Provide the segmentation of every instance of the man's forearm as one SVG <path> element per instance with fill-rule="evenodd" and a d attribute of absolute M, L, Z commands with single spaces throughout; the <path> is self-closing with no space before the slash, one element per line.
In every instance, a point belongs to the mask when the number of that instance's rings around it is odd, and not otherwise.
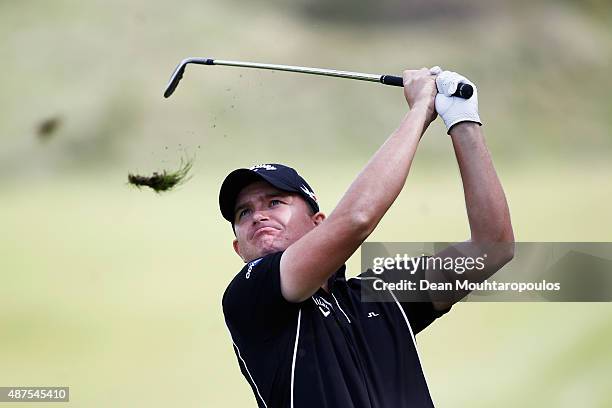
<path fill-rule="evenodd" d="M 476 123 L 466 122 L 453 126 L 450 132 L 462 179 L 471 235 L 470 241 L 459 243 L 448 247 L 435 255 L 442 258 L 487 257 L 485 269 L 474 269 L 461 274 L 440 270 L 428 270 L 425 275 L 430 282 L 441 283 L 452 282 L 454 286 L 455 280 L 466 280 L 472 282 L 480 282 L 488 278 L 512 259 L 514 252 L 514 237 L 507 203 L 503 190 L 496 173 L 480 127 Z M 436 310 L 444 310 L 467 295 L 470 291 L 457 289 L 449 292 L 429 291 Z"/>
<path fill-rule="evenodd" d="M 352 184 L 347 191 L 330 217 L 344 213 L 349 213 L 358 217 L 368 225 L 367 233 L 371 232 L 397 197 L 404 185 L 420 139 L 426 129 L 428 113 L 425 105 L 419 105 L 414 107 L 404 118 L 399 126 L 373 156 Z"/>
<path fill-rule="evenodd" d="M 421 136 L 427 126 L 435 116 L 434 98 L 436 90 L 435 79 L 426 69 L 404 71 L 404 93 L 411 110 L 402 121 L 399 127 L 376 152 L 353 182 L 330 215 L 321 223 L 289 246 L 282 255 L 280 264 L 281 290 L 285 299 L 292 302 L 299 302 L 308 298 L 320 288 L 334 272 L 338 270 L 370 234 L 396 198 L 403 187 Z"/>
<path fill-rule="evenodd" d="M 450 132 L 461 175 L 472 240 L 478 242 L 513 242 L 514 238 L 508 206 L 503 189 L 495 171 L 490 154 L 486 146 L 481 127 L 474 123 L 466 122 L 453 126 Z"/>
<path fill-rule="evenodd" d="M 406 178 L 420 138 L 424 130 L 427 116 L 426 110 L 414 107 L 406 116 L 398 128 L 376 152 L 362 171 L 353 182 L 336 207 L 320 226 L 314 229 L 287 248 L 282 257 L 280 266 L 281 280 L 281 290 L 285 299 L 291 302 L 301 302 L 313 294 L 354 252 L 370 234 L 400 192 Z M 304 258 L 305 253 L 314 254 Z"/>

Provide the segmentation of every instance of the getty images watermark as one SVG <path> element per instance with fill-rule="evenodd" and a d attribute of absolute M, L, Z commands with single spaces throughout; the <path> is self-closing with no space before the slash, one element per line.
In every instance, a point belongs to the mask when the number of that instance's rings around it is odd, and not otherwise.
<path fill-rule="evenodd" d="M 466 300 L 471 301 L 612 301 L 612 243 L 517 243 L 513 245 L 506 243 L 478 244 L 469 242 L 459 243 L 369 243 L 362 244 L 361 253 L 363 273 L 359 276 L 362 281 L 362 300 L 367 301 L 397 301 L 409 302 Z"/>

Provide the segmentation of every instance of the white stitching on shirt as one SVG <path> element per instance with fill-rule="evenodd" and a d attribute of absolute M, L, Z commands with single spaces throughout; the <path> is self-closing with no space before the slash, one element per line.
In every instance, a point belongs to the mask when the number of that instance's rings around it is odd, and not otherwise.
<path fill-rule="evenodd" d="M 300 329 L 301 315 L 301 309 L 300 307 L 298 314 L 297 328 L 296 333 L 296 337 L 294 347 L 291 376 L 291 408 L 294 408 L 294 387 L 295 375 L 296 359 L 298 347 Z"/>
<path fill-rule="evenodd" d="M 259 390 L 245 362 L 240 353 L 240 351 L 236 344 L 234 343 L 233 338 L 230 331 L 230 336 L 232 339 L 232 343 L 236 350 L 237 354 L 239 358 L 242 362 L 249 377 L 256 391 L 264 406 L 265 407 L 267 408 L 267 405 L 265 401 L 261 395 Z"/>
<path fill-rule="evenodd" d="M 340 306 L 338 301 L 332 292 L 332 297 L 333 297 L 338 307 L 342 313 L 343 313 L 347 320 L 349 324 L 351 323 L 350 319 Z"/>

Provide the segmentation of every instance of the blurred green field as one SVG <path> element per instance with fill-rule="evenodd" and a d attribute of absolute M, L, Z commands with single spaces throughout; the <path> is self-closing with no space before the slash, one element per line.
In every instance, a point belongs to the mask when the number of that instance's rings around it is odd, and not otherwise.
<path fill-rule="evenodd" d="M 0 2 L 0 54 L 4 57 L 0 104 L 0 346 L 0 385 L 71 386 L 71 407 L 255 406 L 250 389 L 239 372 L 219 306 L 224 288 L 242 263 L 231 249 L 232 231 L 217 211 L 217 193 L 222 178 L 235 167 L 279 160 L 295 166 L 310 181 L 328 213 L 370 156 L 398 124 L 407 107 L 400 90 L 379 85 L 306 76 L 215 67 L 190 67 L 176 93 L 166 101 L 161 96 L 172 69 L 182 58 L 193 55 L 398 74 L 404 69 L 438 64 L 464 73 L 477 83 L 486 136 L 509 201 L 516 238 L 521 241 L 612 241 L 611 201 L 612 91 L 608 65 L 612 59 L 612 35 L 609 7 L 605 2 L 470 2 L 478 13 L 455 19 L 443 14 L 368 24 L 320 17 L 299 6 L 264 0 L 248 3 L 190 0 L 179 5 L 143 2 Z M 606 407 L 611 406 L 612 308 L 609 303 L 456 304 L 453 311 L 419 336 L 422 361 L 434 400 L 439 407 Z M 451 145 L 440 123 L 434 124 L 423 139 L 405 189 L 370 241 L 450 241 L 466 239 L 468 232 L 460 180 Z M 127 172 L 150 172 L 176 167 L 184 155 L 195 156 L 194 179 L 165 196 L 127 186 Z M 49 117 L 61 117 L 58 130 L 43 141 L 35 134 L 38 124 Z M 358 253 L 348 262 L 351 274 L 359 272 Z"/>

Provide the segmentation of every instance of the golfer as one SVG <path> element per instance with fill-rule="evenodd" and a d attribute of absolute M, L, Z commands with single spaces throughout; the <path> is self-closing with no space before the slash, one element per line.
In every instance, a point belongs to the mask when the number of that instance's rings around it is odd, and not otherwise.
<path fill-rule="evenodd" d="M 230 283 L 223 296 L 223 310 L 241 372 L 251 387 L 259 407 L 321 408 L 326 407 L 382 408 L 429 407 L 433 405 L 420 362 L 414 336 L 448 311 L 466 292 L 439 299 L 432 297 L 424 302 L 401 302 L 390 292 L 390 301 L 362 302 L 361 290 L 376 278 L 369 271 L 351 279 L 345 279 L 345 262 L 374 230 L 403 188 L 420 139 L 431 122 L 440 114 L 445 123 L 454 147 L 461 174 L 470 229 L 470 240 L 445 249 L 438 255 L 446 257 L 477 256 L 488 250 L 487 266 L 482 270 L 465 271 L 461 278 L 481 282 L 513 258 L 513 235 L 508 206 L 483 138 L 478 110 L 476 87 L 460 74 L 423 69 L 404 71 L 404 93 L 410 109 L 399 125 L 357 176 L 329 216 L 321 212 L 313 189 L 294 169 L 280 164 L 267 164 L 231 171 L 222 184 L 219 197 L 221 213 L 232 225 L 235 235 L 233 248 L 246 264 Z M 452 96 L 459 83 L 470 83 L 475 94 L 468 100 Z M 443 271 L 427 270 L 424 276 L 431 280 L 446 281 L 453 278 Z"/>

